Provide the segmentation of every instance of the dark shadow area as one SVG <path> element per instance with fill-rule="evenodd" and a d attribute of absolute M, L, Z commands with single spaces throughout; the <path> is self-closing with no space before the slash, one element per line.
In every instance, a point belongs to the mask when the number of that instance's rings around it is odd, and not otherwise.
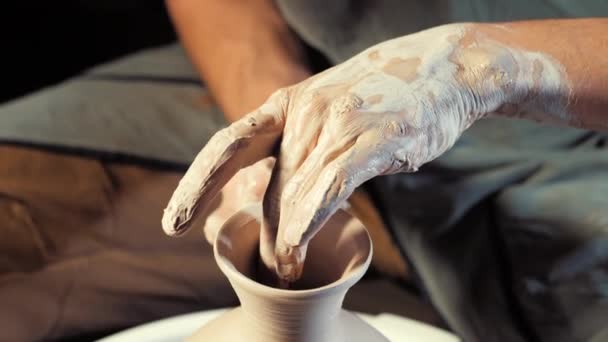
<path fill-rule="evenodd" d="M 13 1 L 3 5 L 0 15 L 1 46 L 0 73 L 2 80 L 0 87 L 0 103 L 27 94 L 45 86 L 59 82 L 93 66 L 144 48 L 165 44 L 175 40 L 175 35 L 162 0 L 86 0 L 32 1 Z"/>

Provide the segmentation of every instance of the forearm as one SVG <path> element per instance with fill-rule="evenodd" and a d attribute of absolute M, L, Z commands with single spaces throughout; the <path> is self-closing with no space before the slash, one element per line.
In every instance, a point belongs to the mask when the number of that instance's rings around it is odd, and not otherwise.
<path fill-rule="evenodd" d="M 604 130 L 608 129 L 608 18 L 592 19 L 546 20 L 506 23 L 502 25 L 480 24 L 476 29 L 479 33 L 504 44 L 516 51 L 523 50 L 528 52 L 526 62 L 527 66 L 518 71 L 523 74 L 512 78 L 519 81 L 524 95 L 519 115 L 542 121 L 553 121 L 584 128 Z"/>
<path fill-rule="evenodd" d="M 307 76 L 307 72 L 301 47 L 278 12 L 272 0 L 255 0 L 249 1 L 227 0 L 167 0 L 167 6 L 180 38 L 191 59 L 218 103 L 223 110 L 228 120 L 233 121 L 256 107 L 277 88 L 289 85 Z M 255 86 L 255 96 L 245 96 L 251 88 Z"/>

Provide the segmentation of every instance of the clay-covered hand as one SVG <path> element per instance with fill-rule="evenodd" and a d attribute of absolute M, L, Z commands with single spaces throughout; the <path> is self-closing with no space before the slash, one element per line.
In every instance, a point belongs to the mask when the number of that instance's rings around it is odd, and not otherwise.
<path fill-rule="evenodd" d="M 259 203 L 262 201 L 270 178 L 274 161 L 274 157 L 268 157 L 254 164 L 239 170 L 226 184 L 222 189 L 219 195 L 213 199 L 213 204 L 209 206 L 210 214 L 204 215 L 203 230 L 205 237 L 210 244 L 213 244 L 219 230 L 226 221 L 233 215 L 241 209 L 249 205 Z"/>
<path fill-rule="evenodd" d="M 486 114 L 502 110 L 513 104 L 523 104 L 542 78 L 537 73 L 540 64 L 544 74 L 555 72 L 550 62 L 526 52 L 511 48 L 475 33 L 467 24 L 454 24 L 438 27 L 378 44 L 345 62 L 295 85 L 276 92 L 259 108 L 215 135 L 198 155 L 176 190 L 164 213 L 163 226 L 167 234 L 176 235 L 186 230 L 192 219 L 204 209 L 238 170 L 272 154 L 278 157 L 264 201 L 265 221 L 262 233 L 262 256 L 267 265 L 276 262 L 276 271 L 287 281 L 299 277 L 308 241 L 359 185 L 373 177 L 401 172 L 411 172 L 445 152 L 472 123 Z"/>

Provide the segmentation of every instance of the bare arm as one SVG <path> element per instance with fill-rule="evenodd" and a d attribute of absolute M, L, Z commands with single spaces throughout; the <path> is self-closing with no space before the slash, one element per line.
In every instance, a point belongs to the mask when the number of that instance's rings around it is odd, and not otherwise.
<path fill-rule="evenodd" d="M 584 128 L 604 130 L 608 129 L 608 18 L 592 18 L 588 19 L 569 19 L 515 22 L 502 25 L 486 24 L 478 25 L 477 33 L 502 43 L 510 47 L 538 53 L 552 59 L 561 76 L 557 78 L 539 64 L 531 67 L 529 75 L 519 75 L 521 86 L 528 96 L 527 100 L 521 103 L 519 115 L 541 121 L 550 121 Z M 521 81 L 527 76 L 529 81 Z M 506 114 L 511 115 L 507 109 Z"/>
<path fill-rule="evenodd" d="M 167 6 L 180 38 L 194 64 L 229 121 L 234 121 L 258 106 L 275 90 L 299 81 L 309 76 L 304 59 L 301 46 L 280 15 L 272 0 L 166 0 Z"/>

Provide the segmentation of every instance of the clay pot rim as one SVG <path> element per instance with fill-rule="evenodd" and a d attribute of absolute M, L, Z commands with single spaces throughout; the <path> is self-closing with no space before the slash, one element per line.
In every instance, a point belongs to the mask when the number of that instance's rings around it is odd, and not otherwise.
<path fill-rule="evenodd" d="M 343 291 L 351 287 L 362 278 L 370 266 L 373 254 L 373 246 L 371 238 L 367 229 L 363 227 L 367 238 L 369 242 L 369 252 L 364 262 L 349 271 L 347 276 L 344 277 L 323 286 L 309 289 L 297 290 L 282 289 L 268 286 L 253 280 L 238 271 L 226 257 L 220 255 L 217 247 L 218 241 L 224 226 L 219 229 L 213 248 L 215 260 L 219 267 L 229 280 L 234 279 L 238 279 L 238 286 L 245 288 L 249 291 L 264 296 L 289 299 L 331 295 L 332 294 Z M 243 226 L 256 219 L 249 207 L 239 211 L 230 218 L 227 222 L 232 220 L 233 217 L 247 213 L 251 216 L 249 219 L 242 221 Z"/>

